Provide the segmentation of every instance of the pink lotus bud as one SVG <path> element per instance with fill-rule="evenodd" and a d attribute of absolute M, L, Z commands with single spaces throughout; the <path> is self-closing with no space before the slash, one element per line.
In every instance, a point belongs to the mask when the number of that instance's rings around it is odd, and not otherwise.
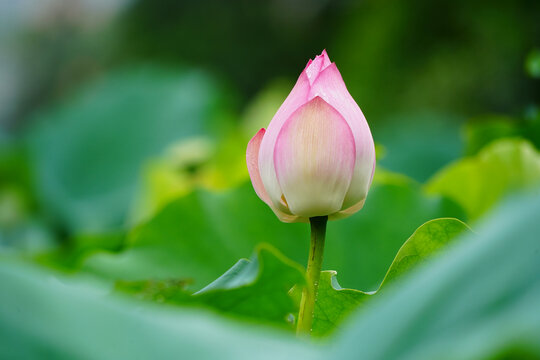
<path fill-rule="evenodd" d="M 374 144 L 369 127 L 359 107 L 349 93 L 335 64 L 330 62 L 325 50 L 321 55 L 309 61 L 294 87 L 269 124 L 267 130 L 261 129 L 250 141 L 247 148 L 247 165 L 251 180 L 257 195 L 271 208 L 281 221 L 288 222 L 308 221 L 310 217 L 328 215 L 331 220 L 351 215 L 362 208 L 372 180 L 375 167 L 375 155 Z"/>

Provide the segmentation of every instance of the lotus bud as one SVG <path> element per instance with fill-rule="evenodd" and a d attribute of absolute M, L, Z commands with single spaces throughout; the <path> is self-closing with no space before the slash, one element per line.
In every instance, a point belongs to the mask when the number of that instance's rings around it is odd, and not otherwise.
<path fill-rule="evenodd" d="M 256 193 L 274 212 L 282 222 L 308 222 L 310 217 L 329 216 L 330 220 L 349 216 L 362 208 L 372 181 L 375 168 L 375 152 L 373 139 L 364 115 L 349 93 L 336 66 L 324 50 L 321 55 L 309 61 L 299 77 L 294 87 L 277 112 L 266 129 L 259 130 L 248 144 L 246 157 L 249 174 Z"/>

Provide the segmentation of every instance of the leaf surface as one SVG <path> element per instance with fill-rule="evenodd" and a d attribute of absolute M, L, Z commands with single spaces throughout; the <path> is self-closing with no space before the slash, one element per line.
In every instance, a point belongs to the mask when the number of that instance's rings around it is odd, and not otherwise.
<path fill-rule="evenodd" d="M 185 288 L 185 283 L 181 281 L 152 281 L 122 282 L 117 284 L 117 288 L 125 292 L 132 293 L 138 297 L 155 301 L 180 305 L 198 305 L 207 306 L 226 314 L 249 318 L 256 321 L 272 323 L 284 327 L 292 328 L 292 324 L 286 322 L 289 315 L 298 313 L 298 305 L 288 293 L 294 285 L 301 286 L 305 283 L 304 270 L 297 264 L 286 258 L 275 249 L 267 245 L 260 245 L 251 260 L 241 259 L 221 276 L 201 290 L 191 295 Z"/>
<path fill-rule="evenodd" d="M 149 220 L 132 231 L 124 248 L 118 252 L 97 251 L 91 254 L 83 261 L 82 269 L 112 280 L 173 279 L 191 280 L 193 288 L 198 289 L 220 276 L 240 258 L 248 257 L 256 246 L 262 242 L 271 244 L 286 256 L 300 264 L 306 264 L 309 247 L 309 233 L 307 224 L 285 224 L 280 222 L 266 205 L 256 195 L 250 183 L 245 183 L 240 187 L 221 192 L 200 190 L 171 202 Z M 463 213 L 455 204 L 438 196 L 426 196 L 419 185 L 408 178 L 385 174 L 379 171 L 364 208 L 358 214 L 329 224 L 323 267 L 337 270 L 340 274 L 342 283 L 347 287 L 375 289 L 382 280 L 389 265 L 405 239 L 422 223 L 431 219 L 445 216 L 463 218 Z M 388 226 L 388 219 L 394 219 L 392 226 Z"/>
<path fill-rule="evenodd" d="M 440 194 L 452 199 L 463 207 L 466 211 L 469 219 L 474 220 L 478 219 L 499 201 L 513 192 L 533 187 L 540 189 L 540 154 L 528 141 L 517 139 L 503 139 L 490 144 L 475 156 L 459 160 L 434 176 L 426 185 L 427 191 L 434 194 Z"/>
<path fill-rule="evenodd" d="M 313 334 L 317 336 L 325 335 L 336 329 L 345 318 L 349 314 L 370 298 L 384 291 L 387 285 L 415 267 L 433 257 L 439 250 L 461 234 L 470 231 L 467 225 L 456 219 L 445 218 L 428 221 L 418 228 L 408 239 L 399 250 L 388 270 L 384 279 L 377 290 L 372 292 L 365 292 L 353 289 L 342 289 L 338 282 L 335 271 L 322 271 L 317 301 L 315 309 L 313 327 Z"/>

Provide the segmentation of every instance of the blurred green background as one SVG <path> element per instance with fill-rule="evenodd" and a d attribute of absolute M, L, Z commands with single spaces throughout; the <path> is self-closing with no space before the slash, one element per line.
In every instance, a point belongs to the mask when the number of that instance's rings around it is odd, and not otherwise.
<path fill-rule="evenodd" d="M 450 161 L 478 150 L 487 139 L 475 139 L 480 136 L 522 135 L 540 144 L 538 133 L 529 129 L 539 127 L 536 103 L 540 90 L 537 58 L 540 35 L 538 20 L 540 5 L 537 1 L 498 1 L 486 6 L 482 2 L 468 1 L 441 4 L 428 1 L 270 1 L 263 3 L 244 1 L 71 1 L 49 0 L 38 4 L 28 1 L 2 1 L 0 121 L 2 126 L 1 201 L 7 222 L 14 226 L 30 219 L 38 233 L 45 227 L 56 241 L 65 242 L 76 233 L 120 230 L 167 197 L 187 193 L 193 184 L 183 186 L 176 182 L 196 180 L 195 185 L 221 189 L 245 181 L 246 171 L 238 162 L 239 150 L 258 128 L 266 126 L 308 59 L 326 48 L 339 68 L 350 91 L 365 113 L 379 148 L 379 167 L 405 174 L 422 183 Z M 181 173 L 182 180 L 168 178 L 167 165 Z M 475 130 L 478 124 L 486 124 L 490 132 Z"/>
<path fill-rule="evenodd" d="M 305 230 L 302 225 L 282 226 L 255 197 L 249 183 L 244 162 L 245 143 L 261 127 L 266 127 L 308 60 L 325 48 L 338 66 L 349 89 L 368 119 L 378 148 L 378 175 L 386 170 L 403 174 L 412 180 L 384 180 L 374 186 L 363 213 L 330 227 L 330 236 L 346 236 L 352 231 L 361 231 L 366 239 L 354 244 L 363 260 L 343 266 L 348 245 L 337 244 L 326 257 L 331 266 L 343 269 L 346 285 L 375 287 L 400 243 L 422 222 L 438 216 L 452 216 L 469 220 L 452 201 L 425 197 L 419 187 L 447 164 L 465 155 L 473 155 L 493 139 L 519 135 L 540 146 L 540 116 L 536 105 L 540 89 L 537 48 L 540 38 L 538 1 L 499 1 L 488 6 L 472 1 L 439 4 L 428 1 L 338 1 L 271 1 L 263 3 L 244 1 L 159 2 L 147 1 L 48 1 L 37 5 L 30 1 L 2 2 L 2 11 L 0 119 L 2 126 L 0 201 L 1 243 L 5 250 L 32 254 L 52 251 L 58 256 L 53 263 L 83 258 L 81 246 L 119 250 L 126 246 L 125 233 L 177 198 L 188 196 L 182 206 L 202 223 L 198 229 L 179 212 L 170 230 L 202 236 L 214 222 L 230 225 L 231 211 L 243 222 L 252 215 L 252 234 L 235 237 L 250 239 L 224 260 L 222 270 L 237 257 L 248 256 L 254 244 L 267 240 L 303 264 L 303 250 Z M 201 188 L 218 192 L 218 201 L 240 185 L 241 195 L 234 195 L 225 210 L 211 204 L 195 209 L 188 195 Z M 284 229 L 279 237 L 259 235 L 262 218 L 265 226 Z M 373 247 L 388 248 L 383 260 L 369 256 Z M 366 281 L 352 281 L 357 272 L 368 273 L 378 268 Z M 394 219 L 394 226 L 382 225 L 386 216 Z"/>
<path fill-rule="evenodd" d="M 509 194 L 540 182 L 540 2 L 535 0 L 434 2 L 426 0 L 348 1 L 310 0 L 232 1 L 68 0 L 0 0 L 0 259 L 23 259 L 47 269 L 90 276 L 111 285 L 120 280 L 181 279 L 193 290 L 201 289 L 264 241 L 304 266 L 309 243 L 306 224 L 282 224 L 256 196 L 251 186 L 245 165 L 245 145 L 260 127 L 266 127 L 307 62 L 325 48 L 338 67 L 349 90 L 365 114 L 377 145 L 377 172 L 364 209 L 352 217 L 329 224 L 325 268 L 338 271 L 342 286 L 368 290 L 376 289 L 400 246 L 424 222 L 437 217 L 455 217 L 474 226 Z"/>
<path fill-rule="evenodd" d="M 329 227 L 330 237 L 347 237 L 353 232 L 362 232 L 364 239 L 351 245 L 340 240 L 328 251 L 327 264 L 342 271 L 345 285 L 375 287 L 401 243 L 424 221 L 445 215 L 472 221 L 452 197 L 435 198 L 424 194 L 421 186 L 446 165 L 464 156 L 476 154 L 483 146 L 500 137 L 520 137 L 540 146 L 538 45 L 540 38 L 538 1 L 498 1 L 489 6 L 473 1 L 448 3 L 384 1 L 270 1 L 262 4 L 248 1 L 155 2 L 151 1 L 49 1 L 36 4 L 30 1 L 2 1 L 0 121 L 2 125 L 0 155 L 0 242 L 2 251 L 33 255 L 47 253 L 43 262 L 73 266 L 95 250 L 119 251 L 129 245 L 128 230 L 146 222 L 174 201 L 183 209 L 172 211 L 169 239 L 200 237 L 212 248 L 212 226 L 232 251 L 215 269 L 222 271 L 239 257 L 248 256 L 256 243 L 268 241 L 300 263 L 304 263 L 305 225 L 280 225 L 251 189 L 244 162 L 245 144 L 258 129 L 266 126 L 294 83 L 307 60 L 326 48 L 340 69 L 348 87 L 369 121 L 378 150 L 378 174 L 365 208 L 360 214 Z M 128 265 L 113 265 L 100 258 L 109 254 L 100 254 L 84 263 L 91 267 L 129 277 L 151 276 L 161 273 L 150 260 L 150 273 L 141 270 L 132 275 Z M 356 247 L 360 261 L 344 261 L 350 246 Z M 278 234 L 259 234 L 262 226 L 279 229 Z M 234 235 L 234 228 L 253 229 L 248 234 Z M 134 257 L 132 266 L 140 270 L 144 261 Z M 386 217 L 394 221 L 393 226 L 385 225 Z M 379 247 L 382 258 L 372 255 Z M 213 279 L 215 271 L 201 281 Z"/>

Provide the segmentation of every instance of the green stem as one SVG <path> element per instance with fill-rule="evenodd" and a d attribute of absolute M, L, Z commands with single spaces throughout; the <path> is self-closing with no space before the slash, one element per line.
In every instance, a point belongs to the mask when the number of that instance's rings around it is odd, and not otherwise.
<path fill-rule="evenodd" d="M 307 267 L 307 286 L 303 289 L 297 326 L 297 334 L 310 336 L 311 331 L 314 311 L 322 265 L 326 228 L 328 216 L 310 217 L 311 231 L 311 243 Z"/>

